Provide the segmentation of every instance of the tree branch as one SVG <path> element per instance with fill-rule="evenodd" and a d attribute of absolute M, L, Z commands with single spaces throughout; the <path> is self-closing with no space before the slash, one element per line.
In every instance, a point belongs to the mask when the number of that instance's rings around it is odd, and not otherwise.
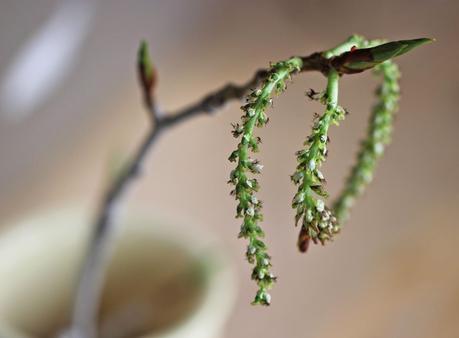
<path fill-rule="evenodd" d="M 105 270 L 113 245 L 114 221 L 114 216 L 118 209 L 119 204 L 129 186 L 140 173 L 147 154 L 154 146 L 160 135 L 167 129 L 188 119 L 202 114 L 214 112 L 230 101 L 242 99 L 251 89 L 259 86 L 269 74 L 269 69 L 259 69 L 250 80 L 241 85 L 229 84 L 206 96 L 197 102 L 178 111 L 170 114 L 160 115 L 154 99 L 153 92 L 157 80 L 155 70 L 150 61 L 146 44 L 142 43 L 139 53 L 139 71 L 143 92 L 143 99 L 151 118 L 151 128 L 122 172 L 107 190 L 102 201 L 81 271 L 80 279 L 76 292 L 71 325 L 69 329 L 63 336 L 74 338 L 97 338 L 97 324 L 99 305 L 104 282 Z M 335 69 L 340 74 L 351 74 L 368 68 L 367 64 L 362 65 L 362 61 L 369 62 L 382 62 L 381 55 L 386 56 L 388 50 L 377 47 L 381 50 L 365 51 L 353 54 L 353 50 L 345 53 L 340 57 L 337 52 L 333 49 L 328 51 L 314 53 L 305 57 L 301 57 L 302 65 L 300 72 L 317 71 L 327 75 L 330 69 Z M 393 49 L 397 47 L 397 55 L 406 52 L 407 46 L 405 41 L 400 41 L 395 47 L 389 46 Z M 352 46 L 359 37 L 354 36 L 347 40 L 346 50 Z M 426 41 L 417 41 L 417 45 Z M 329 53 L 336 55 L 330 58 Z M 360 60 L 361 55 L 364 59 Z"/>

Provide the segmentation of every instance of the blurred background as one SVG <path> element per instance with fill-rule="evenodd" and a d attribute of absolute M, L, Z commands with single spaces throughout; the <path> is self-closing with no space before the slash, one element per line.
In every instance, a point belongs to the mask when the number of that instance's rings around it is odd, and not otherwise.
<path fill-rule="evenodd" d="M 146 132 L 148 118 L 142 106 L 135 69 L 136 50 L 140 39 L 149 40 L 154 61 L 159 71 L 158 98 L 163 109 L 172 112 L 230 81 L 245 82 L 259 66 L 294 55 L 304 55 L 334 46 L 353 33 L 394 40 L 422 37 L 436 37 L 435 44 L 424 46 L 398 59 L 402 74 L 402 96 L 393 142 L 379 166 L 374 181 L 354 209 L 351 218 L 335 242 L 324 248 L 315 245 L 306 256 L 298 253 L 295 245 L 297 233 L 290 204 L 295 189 L 289 178 L 295 167 L 295 155 L 309 131 L 313 112 L 322 110 L 319 104 L 309 102 L 303 94 L 309 87 L 320 91 L 326 83 L 321 75 L 307 73 L 296 77 L 285 94 L 276 99 L 269 126 L 258 134 L 264 138 L 260 158 L 265 166 L 259 197 L 264 200 L 265 228 L 278 282 L 273 292 L 273 305 L 267 309 L 248 305 L 256 287 L 249 279 L 249 267 L 244 258 L 245 242 L 237 239 L 240 222 L 234 219 L 235 204 L 226 181 L 232 166 L 226 159 L 237 142 L 230 135 L 230 123 L 240 119 L 239 103 L 232 103 L 216 115 L 196 118 L 171 130 L 162 137 L 147 162 L 145 174 L 129 193 L 128 207 L 146 206 L 155 218 L 190 219 L 219 236 L 237 266 L 240 291 L 236 306 L 226 326 L 224 337 L 324 337 L 328 338 L 409 337 L 459 337 L 459 268 L 457 246 L 459 235 L 457 212 L 459 205 L 459 98 L 459 49 L 457 45 L 459 2 L 450 0 L 391 1 L 285 0 L 281 1 L 203 0 L 188 1 L 54 0 L 17 1 L 0 0 L 0 222 L 4 227 L 19 216 L 59 205 L 79 205 L 93 211 L 106 184 L 113 161 L 124 161 Z M 340 101 L 352 114 L 338 127 L 331 131 L 330 155 L 324 169 L 332 196 L 336 195 L 353 161 L 359 140 L 364 136 L 376 82 L 368 72 L 357 76 L 346 76 L 341 82 Z"/>

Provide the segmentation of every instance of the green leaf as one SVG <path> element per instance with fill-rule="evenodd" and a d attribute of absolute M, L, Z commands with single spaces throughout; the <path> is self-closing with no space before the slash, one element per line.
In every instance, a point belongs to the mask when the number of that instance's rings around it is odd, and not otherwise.
<path fill-rule="evenodd" d="M 380 63 L 393 58 L 404 54 L 415 48 L 424 44 L 430 43 L 434 41 L 433 39 L 425 38 L 421 38 L 417 39 L 396 41 L 387 43 L 371 48 L 370 49 L 372 55 L 375 62 Z"/>
<path fill-rule="evenodd" d="M 344 53 L 334 58 L 332 62 L 333 67 L 341 73 L 355 73 L 370 69 L 383 62 L 404 54 L 419 46 L 433 42 L 433 39 L 425 38 L 421 38 L 417 39 L 395 41 L 386 43 L 369 48 L 357 49 Z"/>

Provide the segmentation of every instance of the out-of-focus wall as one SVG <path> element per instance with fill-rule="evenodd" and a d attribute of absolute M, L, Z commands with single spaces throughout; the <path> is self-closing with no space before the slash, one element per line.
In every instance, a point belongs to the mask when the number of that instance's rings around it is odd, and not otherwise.
<path fill-rule="evenodd" d="M 335 242 L 324 248 L 314 246 L 307 255 L 300 255 L 295 248 L 296 233 L 290 202 L 294 192 L 289 177 L 295 166 L 294 152 L 299 149 L 310 128 L 313 112 L 323 108 L 306 100 L 303 92 L 309 88 L 322 89 L 325 80 L 318 74 L 302 74 L 295 79 L 288 92 L 274 102 L 270 125 L 259 133 L 263 138 L 261 159 L 265 166 L 260 195 L 265 205 L 265 228 L 279 282 L 273 291 L 273 305 L 267 309 L 248 306 L 254 290 L 243 254 L 245 243 L 236 239 L 240 222 L 233 217 L 235 206 L 225 183 L 231 166 L 226 159 L 236 142 L 230 135 L 230 123 L 239 118 L 238 103 L 231 104 L 215 116 L 198 118 L 174 129 L 162 138 L 147 164 L 145 175 L 130 193 L 129 206 L 144 204 L 166 218 L 192 218 L 222 237 L 238 267 L 241 292 L 234 312 L 227 326 L 226 337 L 353 337 L 457 337 L 459 333 L 459 256 L 455 249 L 459 231 L 456 212 L 459 204 L 459 144 L 457 131 L 459 126 L 459 68 L 458 25 L 459 3 L 452 1 L 143 1 L 117 1 L 96 2 L 88 34 L 69 73 L 51 96 L 45 100 L 24 120 L 13 122 L 0 113 L 0 215 L 3 223 L 24 213 L 58 204 L 73 203 L 93 208 L 106 181 L 110 161 L 125 156 L 140 141 L 148 122 L 141 104 L 136 82 L 135 55 L 139 39 L 148 38 L 159 73 L 158 97 L 163 108 L 177 109 L 229 81 L 245 81 L 257 68 L 279 59 L 324 49 L 334 45 L 353 33 L 392 39 L 436 37 L 435 44 L 420 48 L 398 60 L 402 73 L 402 99 L 392 144 L 378 167 L 374 182 L 356 206 L 350 220 Z M 329 190 L 336 195 L 365 130 L 375 82 L 369 74 L 342 78 L 340 102 L 352 112 L 340 127 L 331 131 L 330 155 L 325 168 Z M 58 1 L 0 1 L 0 76 L 5 73 L 23 44 L 45 20 Z"/>

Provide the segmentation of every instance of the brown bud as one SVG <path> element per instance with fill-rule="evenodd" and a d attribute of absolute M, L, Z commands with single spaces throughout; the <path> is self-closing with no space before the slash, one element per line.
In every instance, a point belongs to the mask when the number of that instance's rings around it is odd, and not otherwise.
<path fill-rule="evenodd" d="M 154 90 L 156 85 L 157 79 L 157 75 L 156 70 L 153 65 L 150 57 L 147 43 L 144 41 L 142 41 L 139 48 L 138 53 L 138 65 L 137 63 L 139 77 L 142 87 L 145 99 L 148 105 L 151 106 L 153 100 Z"/>
<path fill-rule="evenodd" d="M 307 230 L 305 227 L 302 227 L 300 231 L 297 244 L 298 246 L 299 251 L 303 253 L 307 252 L 309 246 L 310 240 Z"/>

